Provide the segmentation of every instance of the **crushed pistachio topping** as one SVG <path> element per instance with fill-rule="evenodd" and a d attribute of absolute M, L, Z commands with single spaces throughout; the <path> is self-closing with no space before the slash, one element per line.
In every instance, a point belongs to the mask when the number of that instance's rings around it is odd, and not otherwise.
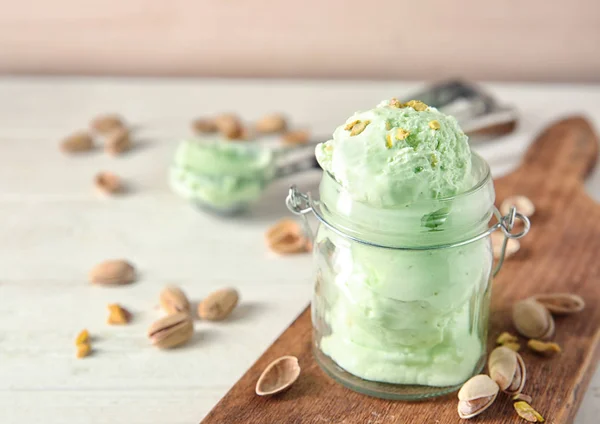
<path fill-rule="evenodd" d="M 503 346 L 513 351 L 518 352 L 519 351 L 521 346 L 520 345 L 518 342 L 507 342 L 502 345 Z"/>
<path fill-rule="evenodd" d="M 354 126 L 360 122 L 360 120 L 356 120 L 347 124 L 344 129 L 347 131 L 348 131 L 352 130 Z"/>
<path fill-rule="evenodd" d="M 387 131 L 388 129 L 388 131 L 392 129 L 392 123 L 388 120 L 386 120 L 385 127 Z"/>
<path fill-rule="evenodd" d="M 557 343 L 553 342 L 546 342 L 534 339 L 530 339 L 527 344 L 528 348 L 536 353 L 544 355 L 549 356 L 559 353 L 562 351 L 560 347 Z"/>
<path fill-rule="evenodd" d="M 524 401 L 517 401 L 513 405 L 518 415 L 522 418 L 530 422 L 545 422 L 544 418 L 530 405 Z"/>
<path fill-rule="evenodd" d="M 397 99 L 396 98 L 392 98 L 390 101 L 389 105 L 392 107 L 396 108 L 400 108 L 403 107 L 402 103 Z"/>
<path fill-rule="evenodd" d="M 417 111 L 426 111 L 428 107 L 428 105 L 427 105 L 421 101 L 417 100 L 411 100 L 403 104 L 403 107 L 410 107 Z"/>
<path fill-rule="evenodd" d="M 388 133 L 385 138 L 386 141 L 385 142 L 387 148 L 389 149 L 393 147 L 393 142 L 390 134 Z"/>
<path fill-rule="evenodd" d="M 346 125 L 345 130 L 349 130 L 350 132 L 350 136 L 355 136 L 363 132 L 365 128 L 369 125 L 371 121 L 369 120 L 362 121 L 360 120 L 356 120 Z"/>
<path fill-rule="evenodd" d="M 496 340 L 496 344 L 501 345 L 503 345 L 510 342 L 514 343 L 518 342 L 518 337 L 508 332 L 504 332 L 500 334 Z"/>
<path fill-rule="evenodd" d="M 407 138 L 410 134 L 410 132 L 401 128 L 398 128 L 397 127 L 395 136 L 397 140 L 403 140 Z"/>
<path fill-rule="evenodd" d="M 441 127 L 441 126 L 438 120 L 433 120 L 428 123 L 428 124 L 431 129 L 435 130 L 439 130 Z"/>

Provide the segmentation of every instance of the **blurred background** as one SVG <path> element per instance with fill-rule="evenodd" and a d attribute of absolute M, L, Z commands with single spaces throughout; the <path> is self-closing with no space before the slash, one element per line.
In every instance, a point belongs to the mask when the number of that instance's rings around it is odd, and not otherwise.
<path fill-rule="evenodd" d="M 445 0 L 417 1 L 378 0 L 367 2 L 340 0 L 306 0 L 299 2 L 275 0 L 78 0 L 29 0 L 14 2 L 3 0 L 0 15 L 0 73 L 124 75 L 383 78 L 424 80 L 460 76 L 465 78 L 501 81 L 552 81 L 587 82 L 600 81 L 600 56 L 597 50 L 600 39 L 600 2 L 593 0 L 507 0 L 492 2 L 476 0 L 449 1 Z"/>

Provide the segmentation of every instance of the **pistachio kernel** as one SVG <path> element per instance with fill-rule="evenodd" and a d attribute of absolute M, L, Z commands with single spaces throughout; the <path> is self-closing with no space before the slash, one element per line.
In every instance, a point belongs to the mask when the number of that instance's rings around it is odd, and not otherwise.
<path fill-rule="evenodd" d="M 428 105 L 418 100 L 411 100 L 403 104 L 403 107 L 408 107 L 412 108 L 417 111 L 426 111 L 428 107 Z"/>
<path fill-rule="evenodd" d="M 79 359 L 89 356 L 91 353 L 91 345 L 88 343 L 81 343 L 83 344 L 79 344 L 75 347 L 77 348 L 76 357 Z"/>
<path fill-rule="evenodd" d="M 530 422 L 544 422 L 545 420 L 534 408 L 525 401 L 518 401 L 513 404 L 514 408 L 519 416 L 524 419 Z"/>
<path fill-rule="evenodd" d="M 385 138 L 386 149 L 387 148 L 389 149 L 393 147 L 393 142 L 390 134 L 387 134 Z"/>
<path fill-rule="evenodd" d="M 350 136 L 355 136 L 363 132 L 365 128 L 369 125 L 371 121 L 369 120 L 361 121 L 359 120 L 352 128 L 350 132 Z"/>
<path fill-rule="evenodd" d="M 107 308 L 108 308 L 109 312 L 109 316 L 106 322 L 111 325 L 124 325 L 129 323 L 131 319 L 131 313 L 124 308 L 118 304 L 109 304 Z"/>
<path fill-rule="evenodd" d="M 431 129 L 435 130 L 439 130 L 441 127 L 440 122 L 436 120 L 431 120 L 433 121 L 429 121 L 428 125 Z"/>
<path fill-rule="evenodd" d="M 551 356 L 555 354 L 561 353 L 562 351 L 560 347 L 557 343 L 553 342 L 546 342 L 534 339 L 530 339 L 527 344 L 527 347 L 534 352 L 546 356 Z"/>
<path fill-rule="evenodd" d="M 355 120 L 345 125 L 344 130 L 348 131 L 352 130 L 354 126 L 360 122 L 360 120 Z"/>
<path fill-rule="evenodd" d="M 500 334 L 496 340 L 496 344 L 501 345 L 505 345 L 503 344 L 511 342 L 515 343 L 518 342 L 518 338 L 514 335 L 508 332 L 504 332 Z"/>
<path fill-rule="evenodd" d="M 392 129 L 392 125 L 391 121 L 387 120 L 386 119 L 385 127 L 387 131 L 391 130 Z"/>
<path fill-rule="evenodd" d="M 398 140 L 403 140 L 407 138 L 410 134 L 410 132 L 401 128 L 397 128 L 396 131 L 395 138 Z"/>
<path fill-rule="evenodd" d="M 82 344 L 88 344 L 90 339 L 89 333 L 87 329 L 83 329 L 77 336 L 75 341 L 75 345 L 78 346 Z"/>
<path fill-rule="evenodd" d="M 501 345 L 516 352 L 518 352 L 519 351 L 521 346 L 520 345 L 518 342 L 505 342 L 505 343 Z"/>
<path fill-rule="evenodd" d="M 392 98 L 389 103 L 389 106 L 396 108 L 400 108 L 403 107 L 402 103 L 397 99 L 396 98 Z"/>

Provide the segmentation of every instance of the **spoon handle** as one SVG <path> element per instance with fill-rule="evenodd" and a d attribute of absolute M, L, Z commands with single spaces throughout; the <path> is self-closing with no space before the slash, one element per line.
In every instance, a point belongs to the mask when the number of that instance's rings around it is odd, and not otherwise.
<path fill-rule="evenodd" d="M 306 156 L 297 158 L 294 160 L 278 166 L 275 172 L 275 178 L 280 178 L 312 169 L 321 169 L 314 155 L 314 152 L 311 152 L 311 154 Z"/>

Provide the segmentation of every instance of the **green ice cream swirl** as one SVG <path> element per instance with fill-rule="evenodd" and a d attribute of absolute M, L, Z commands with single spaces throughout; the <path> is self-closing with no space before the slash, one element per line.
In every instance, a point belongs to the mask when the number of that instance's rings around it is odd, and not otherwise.
<path fill-rule="evenodd" d="M 366 202 L 374 206 L 399 207 L 421 199 L 432 199 L 454 195 L 465 189 L 470 183 L 470 150 L 466 136 L 459 127 L 456 119 L 422 103 L 413 101 L 409 106 L 394 100 L 383 102 L 373 109 L 356 113 L 335 130 L 332 140 L 319 144 L 316 148 L 316 157 L 322 168 L 330 173 L 356 200 Z"/>

